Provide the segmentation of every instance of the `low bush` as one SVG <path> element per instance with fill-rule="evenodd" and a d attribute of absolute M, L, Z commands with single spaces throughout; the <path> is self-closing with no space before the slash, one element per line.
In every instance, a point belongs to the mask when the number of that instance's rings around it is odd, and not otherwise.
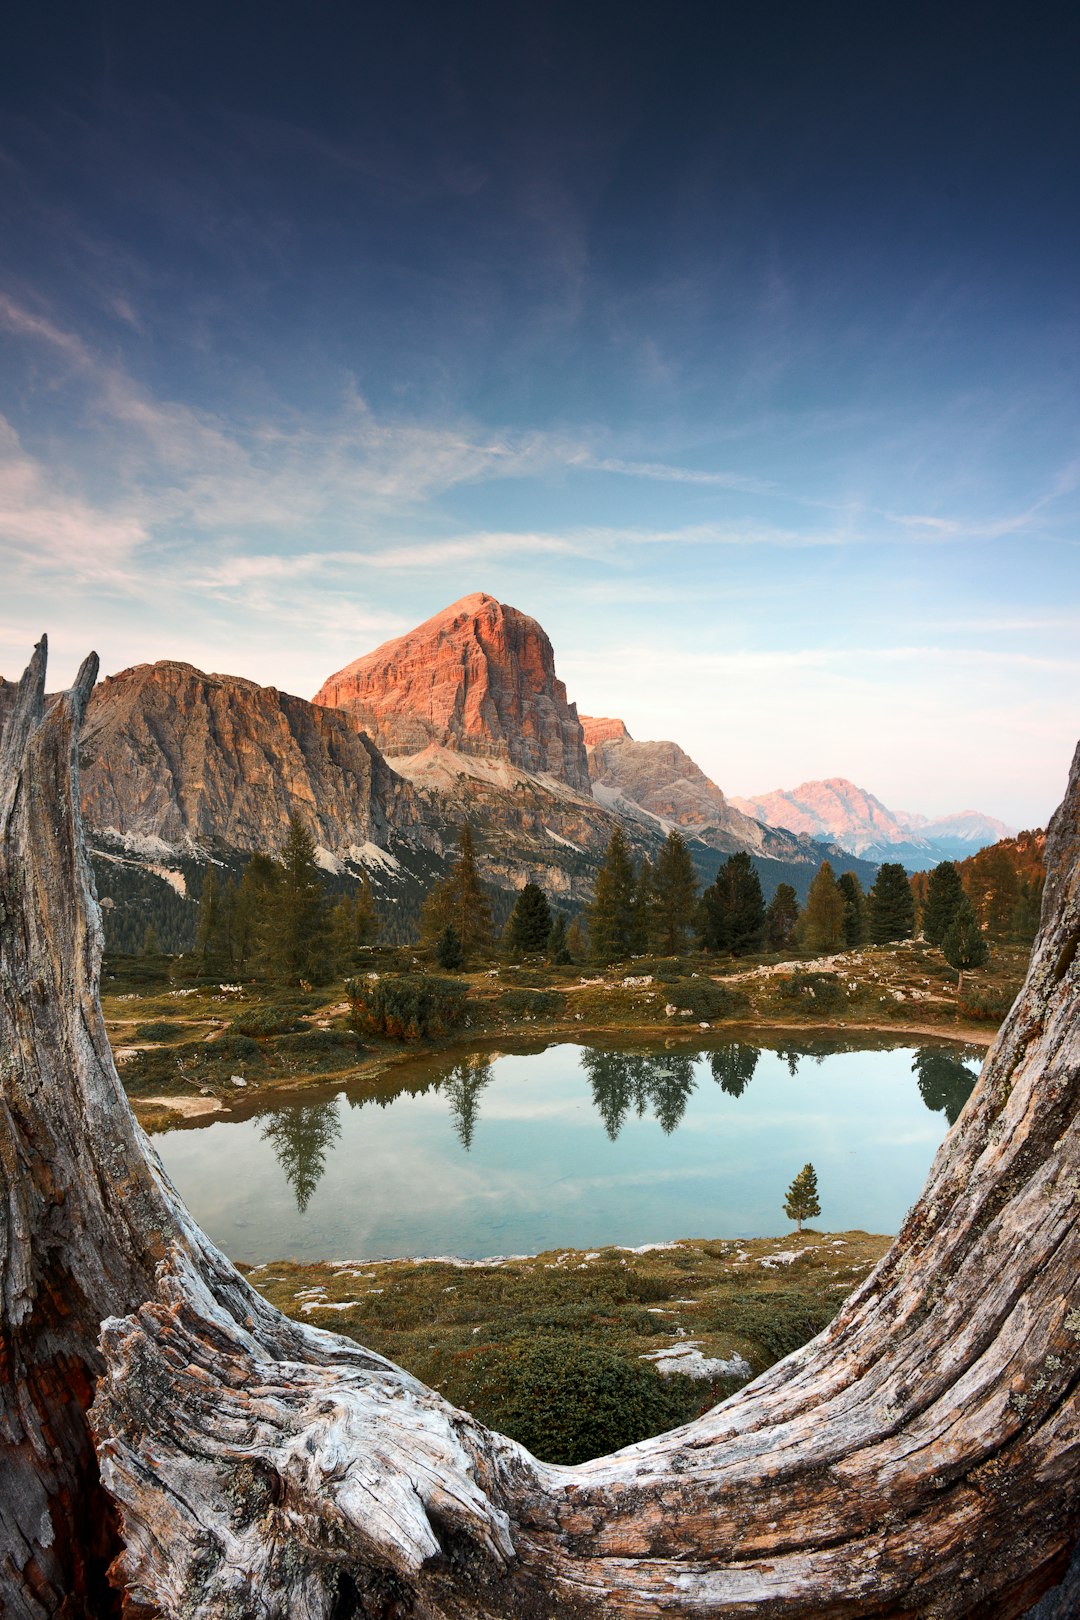
<path fill-rule="evenodd" d="M 253 1038 L 260 1038 L 291 1033 L 304 1027 L 294 1010 L 287 1006 L 275 1004 L 242 1013 L 232 1021 L 231 1029 L 241 1035 Z"/>
<path fill-rule="evenodd" d="M 177 1036 L 180 1032 L 177 1024 L 162 1020 L 136 1025 L 135 1034 L 137 1039 L 157 1042 L 168 1040 Z"/>
<path fill-rule="evenodd" d="M 968 983 L 964 988 L 958 1003 L 958 1012 L 962 1015 L 976 1021 L 1000 1024 L 1010 1011 L 1020 987 L 979 987 Z"/>
<path fill-rule="evenodd" d="M 533 988 L 507 989 L 498 996 L 495 1005 L 499 1012 L 511 1017 L 557 1017 L 564 1011 L 564 997 L 559 991 Z"/>
<path fill-rule="evenodd" d="M 794 1005 L 804 1012 L 828 1014 L 845 1010 L 848 1004 L 848 996 L 844 985 L 838 975 L 830 973 L 807 973 L 797 972 L 789 976 L 781 975 L 775 982 L 775 995 L 780 1002 L 789 1006 Z"/>
<path fill-rule="evenodd" d="M 279 1044 L 279 1049 L 290 1054 L 299 1052 L 319 1054 L 347 1049 L 354 1051 L 360 1051 L 360 1043 L 357 1034 L 351 1030 L 331 1029 L 306 1029 L 301 1032 L 284 1036 Z"/>
<path fill-rule="evenodd" d="M 716 983 L 711 978 L 679 979 L 668 986 L 669 1000 L 680 1010 L 689 1010 L 697 1020 L 734 1017 L 748 1008 L 747 998 L 742 993 L 730 990 Z"/>
<path fill-rule="evenodd" d="M 642 962 L 639 966 L 642 974 L 650 974 L 661 983 L 673 983 L 689 977 L 693 970 L 688 962 L 677 957 L 671 957 Z"/>
<path fill-rule="evenodd" d="M 438 1037 L 459 1026 L 464 1021 L 467 998 L 467 986 L 455 980 L 423 974 L 386 975 L 376 980 L 356 980 L 350 987 L 352 998 L 351 1026 L 356 1033 L 398 1040 L 412 1040 Z"/>
<path fill-rule="evenodd" d="M 797 1289 L 785 1289 L 765 1294 L 733 1293 L 726 1299 L 714 1318 L 703 1324 L 710 1329 L 753 1341 L 764 1353 L 764 1366 L 770 1365 L 801 1347 L 825 1328 L 835 1315 L 836 1306 L 817 1294 Z"/>
<path fill-rule="evenodd" d="M 678 1376 L 665 1379 L 643 1360 L 563 1335 L 547 1335 L 486 1348 L 470 1367 L 461 1367 L 472 1387 L 470 1409 L 493 1427 L 519 1441 L 543 1461 L 566 1465 L 581 1463 L 670 1428 L 692 1416 L 703 1394 L 689 1379 Z"/>

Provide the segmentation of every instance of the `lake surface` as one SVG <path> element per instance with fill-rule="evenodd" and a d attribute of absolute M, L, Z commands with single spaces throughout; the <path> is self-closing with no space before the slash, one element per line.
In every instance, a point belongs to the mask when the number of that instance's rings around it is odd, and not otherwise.
<path fill-rule="evenodd" d="M 474 1258 L 566 1247 L 633 1246 L 685 1237 L 778 1236 L 792 1227 L 782 1211 L 786 1188 L 807 1160 L 816 1167 L 822 1212 L 812 1225 L 893 1233 L 920 1191 L 935 1152 L 977 1078 L 981 1056 L 941 1047 L 845 1050 L 817 1042 L 780 1050 L 741 1043 L 691 1050 L 684 1046 L 618 1048 L 561 1044 L 525 1052 L 419 1059 L 394 1071 L 392 1089 L 335 1086 L 268 1100 L 262 1111 L 158 1135 L 154 1146 L 197 1220 L 232 1258 L 253 1263 L 275 1258 L 379 1258 L 446 1255 Z"/>

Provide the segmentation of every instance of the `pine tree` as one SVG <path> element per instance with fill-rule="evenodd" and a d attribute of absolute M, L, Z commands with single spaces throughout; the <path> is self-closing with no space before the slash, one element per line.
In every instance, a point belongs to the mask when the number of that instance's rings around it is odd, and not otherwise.
<path fill-rule="evenodd" d="M 635 887 L 630 944 L 631 954 L 642 954 L 649 950 L 653 936 L 654 869 L 647 854 L 642 856 L 638 869 Z"/>
<path fill-rule="evenodd" d="M 336 972 L 349 975 L 360 965 L 362 948 L 371 943 L 377 933 L 378 919 L 369 881 L 365 873 L 360 879 L 354 892 L 341 898 L 333 908 L 331 915 L 332 951 Z"/>
<path fill-rule="evenodd" d="M 667 955 L 680 955 L 684 949 L 688 932 L 693 925 L 696 907 L 697 879 L 689 849 L 681 834 L 672 828 L 657 859 L 652 875 L 651 918 L 652 922 L 653 948 Z"/>
<path fill-rule="evenodd" d="M 586 942 L 585 935 L 580 918 L 575 917 L 567 929 L 566 936 L 566 948 L 571 962 L 579 962 L 584 959 L 586 952 Z"/>
<path fill-rule="evenodd" d="M 851 949 L 865 942 L 867 927 L 867 904 L 865 894 L 857 876 L 849 871 L 841 874 L 837 881 L 844 903 L 843 926 L 844 945 Z"/>
<path fill-rule="evenodd" d="M 907 874 L 900 863 L 882 863 L 869 896 L 870 933 L 874 943 L 887 943 L 912 937 L 914 929 L 914 900 Z"/>
<path fill-rule="evenodd" d="M 553 965 L 566 965 L 570 960 L 567 929 L 565 917 L 561 912 L 556 912 L 547 943 L 547 953 Z"/>
<path fill-rule="evenodd" d="M 800 912 L 795 889 L 790 884 L 780 883 L 776 890 L 766 912 L 766 946 L 771 951 L 785 951 L 794 943 Z"/>
<path fill-rule="evenodd" d="M 766 912 L 758 874 L 748 853 L 740 852 L 730 856 L 719 870 L 715 881 L 702 895 L 699 910 L 699 937 L 704 948 L 716 951 L 728 951 L 735 955 L 745 954 L 760 948 L 764 940 Z"/>
<path fill-rule="evenodd" d="M 448 923 L 436 944 L 435 955 L 438 965 L 446 971 L 460 971 L 464 965 L 464 955 L 460 937 L 454 927 Z"/>
<path fill-rule="evenodd" d="M 940 946 L 951 924 L 964 893 L 959 873 L 954 862 L 946 861 L 937 865 L 928 876 L 926 898 L 922 911 L 922 933 L 927 943 L 934 946 Z"/>
<path fill-rule="evenodd" d="M 794 1179 L 788 1190 L 784 1206 L 784 1212 L 788 1218 L 796 1220 L 797 1230 L 801 1232 L 802 1220 L 820 1215 L 821 1209 L 819 1200 L 816 1173 L 812 1164 L 807 1163 Z"/>
<path fill-rule="evenodd" d="M 806 949 L 816 952 L 840 950 L 844 944 L 844 896 L 835 878 L 831 864 L 826 859 L 813 879 L 799 925 L 800 941 Z"/>
<path fill-rule="evenodd" d="M 491 908 L 480 881 L 471 826 L 466 822 L 460 830 L 457 856 L 446 877 L 434 886 L 424 903 L 421 920 L 422 937 L 429 942 L 437 941 L 447 926 L 452 926 L 458 934 L 466 961 L 477 951 L 490 944 L 492 935 Z"/>
<path fill-rule="evenodd" d="M 278 875 L 273 909 L 263 925 L 266 952 L 275 976 L 293 984 L 303 981 L 313 983 L 325 982 L 332 972 L 333 942 L 320 873 L 315 857 L 315 842 L 298 815 L 293 812 L 277 862 Z"/>
<path fill-rule="evenodd" d="M 982 966 L 989 958 L 989 949 L 970 901 L 965 895 L 958 905 L 942 942 L 942 951 L 945 959 L 959 974 L 957 993 L 962 994 L 964 973 Z"/>
<path fill-rule="evenodd" d="M 591 956 L 599 963 L 608 963 L 631 954 L 634 947 L 637 924 L 636 914 L 637 880 L 625 835 L 620 827 L 616 827 L 611 836 L 603 865 L 597 875 L 593 901 L 587 912 Z"/>
<path fill-rule="evenodd" d="M 221 899 L 215 867 L 211 864 L 206 868 L 199 900 L 198 924 L 195 945 L 195 954 L 201 972 L 206 972 L 211 963 L 220 959 Z"/>
<path fill-rule="evenodd" d="M 546 896 L 535 882 L 527 882 L 522 889 L 515 904 L 508 923 L 507 940 L 510 950 L 524 953 L 539 952 L 546 950 L 552 927 L 552 914 Z"/>

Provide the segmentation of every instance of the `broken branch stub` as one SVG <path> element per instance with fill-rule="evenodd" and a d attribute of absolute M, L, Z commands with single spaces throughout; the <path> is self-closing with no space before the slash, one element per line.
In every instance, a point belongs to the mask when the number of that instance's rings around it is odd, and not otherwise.
<path fill-rule="evenodd" d="M 42 656 L 26 676 L 4 737 L 2 866 L 5 1071 L 0 1130 L 4 1426 L 0 1441 L 0 1587 L 13 1617 L 60 1613 L 54 1598 L 68 1581 L 72 1615 L 92 1612 L 106 1552 L 127 1612 L 210 1617 L 396 1615 L 450 1620 L 542 1616 L 1018 1616 L 1061 1575 L 1076 1538 L 1080 1511 L 1080 1303 L 1077 1299 L 1080 1069 L 1080 753 L 1050 834 L 1044 919 L 1024 989 L 895 1244 L 822 1335 L 696 1423 L 574 1469 L 547 1467 L 368 1350 L 284 1318 L 261 1299 L 191 1221 L 132 1117 L 113 1067 L 96 1000 L 101 936 L 77 811 L 75 740 L 93 669 L 45 716 Z M 91 1530 L 92 1559 L 77 1534 L 56 1529 L 80 1514 Z M 59 1430 L 51 1414 L 58 1390 L 68 1391 Z"/>

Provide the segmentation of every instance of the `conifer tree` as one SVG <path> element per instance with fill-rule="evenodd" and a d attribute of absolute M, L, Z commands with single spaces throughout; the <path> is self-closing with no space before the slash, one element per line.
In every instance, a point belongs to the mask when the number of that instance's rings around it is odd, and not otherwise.
<path fill-rule="evenodd" d="M 241 968 L 266 958 L 266 936 L 269 930 L 280 876 L 277 864 L 266 854 L 257 851 L 250 857 L 235 895 L 232 924 L 233 962 Z"/>
<path fill-rule="evenodd" d="M 264 927 L 267 954 L 275 975 L 290 983 L 297 983 L 302 980 L 314 983 L 324 982 L 332 973 L 333 942 L 320 873 L 315 857 L 315 842 L 298 815 L 293 812 L 277 863 L 278 879 L 273 910 Z"/>
<path fill-rule="evenodd" d="M 638 869 L 634 897 L 630 944 L 631 954 L 642 954 L 648 950 L 652 941 L 653 927 L 652 913 L 654 894 L 654 869 L 646 853 L 642 858 Z"/>
<path fill-rule="evenodd" d="M 766 911 L 766 945 L 770 951 L 784 951 L 793 944 L 800 915 L 800 910 L 795 890 L 790 884 L 780 883 Z"/>
<path fill-rule="evenodd" d="M 816 952 L 840 950 L 844 944 L 844 896 L 835 878 L 831 864 L 826 859 L 812 881 L 799 926 L 800 941 L 806 949 Z"/>
<path fill-rule="evenodd" d="M 527 882 L 521 890 L 510 916 L 507 932 L 507 942 L 511 950 L 525 953 L 545 951 L 552 928 L 552 914 L 546 896 L 535 882 Z"/>
<path fill-rule="evenodd" d="M 849 948 L 856 947 L 865 942 L 867 926 L 867 901 L 861 884 L 855 873 L 849 871 L 841 874 L 837 882 L 844 904 L 843 923 L 843 942 Z"/>
<path fill-rule="evenodd" d="M 587 911 L 590 951 L 594 961 L 608 963 L 633 952 L 636 927 L 635 904 L 637 893 L 637 881 L 625 834 L 617 826 L 610 837 L 604 863 L 597 876 L 593 902 Z"/>
<path fill-rule="evenodd" d="M 989 949 L 970 901 L 965 895 L 958 905 L 942 942 L 942 951 L 946 960 L 959 974 L 957 993 L 962 994 L 964 973 L 984 965 L 989 956 Z"/>
<path fill-rule="evenodd" d="M 882 863 L 869 897 L 870 934 L 874 943 L 887 943 L 912 937 L 914 929 L 914 900 L 907 874 L 900 863 Z"/>
<path fill-rule="evenodd" d="M 819 1200 L 816 1173 L 812 1164 L 807 1163 L 794 1179 L 788 1190 L 784 1206 L 784 1212 L 789 1219 L 794 1219 L 797 1223 L 797 1230 L 801 1232 L 803 1219 L 808 1219 L 820 1215 L 821 1209 Z"/>
<path fill-rule="evenodd" d="M 938 864 L 929 875 L 926 891 L 926 897 L 922 912 L 922 934 L 927 943 L 934 946 L 940 946 L 952 922 L 959 905 L 964 896 L 963 886 L 955 864 L 949 860 Z"/>
<path fill-rule="evenodd" d="M 653 948 L 667 955 L 679 955 L 684 949 L 688 932 L 693 925 L 696 907 L 697 879 L 689 849 L 681 834 L 673 828 L 660 852 L 652 872 L 651 920 Z"/>
<path fill-rule="evenodd" d="M 568 946 L 568 937 L 565 916 L 560 912 L 556 912 L 547 943 L 547 953 L 553 965 L 564 965 L 570 961 L 570 954 Z"/>
<path fill-rule="evenodd" d="M 580 918 L 575 917 L 567 928 L 566 937 L 566 948 L 571 962 L 579 962 L 583 960 L 586 953 L 586 942 L 585 935 Z"/>
<path fill-rule="evenodd" d="M 226 941 L 223 937 L 224 899 L 214 864 L 209 864 L 206 870 L 199 899 L 198 924 L 195 945 L 195 954 L 201 973 L 230 959 Z"/>
<path fill-rule="evenodd" d="M 704 891 L 699 909 L 699 938 L 706 949 L 740 955 L 758 949 L 764 941 L 766 913 L 759 876 L 748 853 L 739 852 L 730 856 L 718 871 L 715 883 Z"/>
<path fill-rule="evenodd" d="M 360 964 L 362 948 L 371 942 L 377 930 L 377 916 L 369 882 L 365 873 L 360 879 L 353 894 L 342 897 L 333 908 L 331 919 L 335 965 L 339 973 L 351 973 Z"/>
<path fill-rule="evenodd" d="M 421 920 L 422 936 L 429 942 L 437 941 L 447 926 L 452 926 L 458 934 L 466 961 L 478 950 L 490 944 L 492 935 L 491 908 L 480 881 L 471 826 L 466 822 L 460 829 L 457 856 L 446 877 L 434 886 L 424 903 Z"/>
<path fill-rule="evenodd" d="M 460 971 L 464 965 L 464 956 L 460 938 L 455 928 L 448 923 L 435 947 L 435 954 L 438 965 L 448 971 Z"/>

